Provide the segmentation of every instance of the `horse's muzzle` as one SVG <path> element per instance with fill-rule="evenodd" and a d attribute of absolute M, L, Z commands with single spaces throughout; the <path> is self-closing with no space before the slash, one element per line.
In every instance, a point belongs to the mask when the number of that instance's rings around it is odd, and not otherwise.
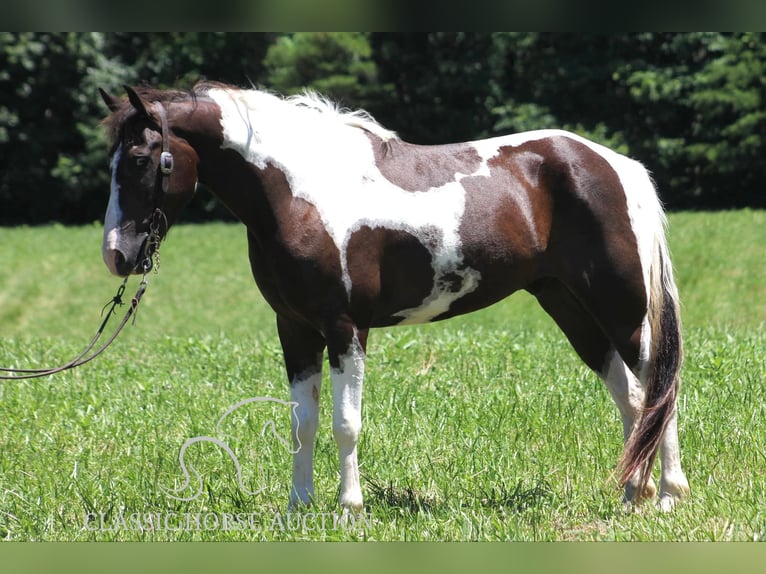
<path fill-rule="evenodd" d="M 147 249 L 145 243 L 139 251 L 139 257 L 133 261 L 128 260 L 123 252 L 118 249 L 105 249 L 103 252 L 103 258 L 106 265 L 112 274 L 123 277 L 133 274 L 142 274 L 146 273 L 152 269 L 153 265 L 151 254 Z"/>

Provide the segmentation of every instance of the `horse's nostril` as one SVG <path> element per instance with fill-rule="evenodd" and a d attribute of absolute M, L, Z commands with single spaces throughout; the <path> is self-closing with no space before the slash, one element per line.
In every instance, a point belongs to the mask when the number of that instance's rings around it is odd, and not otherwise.
<path fill-rule="evenodd" d="M 116 271 L 118 276 L 125 277 L 129 275 L 133 272 L 133 267 L 126 259 L 124 255 L 121 251 L 116 251 L 114 257 L 114 262 Z"/>
<path fill-rule="evenodd" d="M 115 275 L 124 277 L 130 274 L 133 268 L 128 263 L 124 255 L 121 251 L 114 249 L 109 249 L 104 252 L 104 261 L 111 272 Z"/>

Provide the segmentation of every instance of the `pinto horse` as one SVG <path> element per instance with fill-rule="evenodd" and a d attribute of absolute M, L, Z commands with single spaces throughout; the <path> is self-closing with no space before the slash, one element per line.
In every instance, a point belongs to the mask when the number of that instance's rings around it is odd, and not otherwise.
<path fill-rule="evenodd" d="M 363 111 L 347 111 L 313 93 L 285 98 L 267 92 L 206 82 L 189 92 L 126 88 L 128 99 L 100 93 L 112 113 L 104 122 L 111 136 L 111 194 L 105 219 L 103 258 L 110 271 L 120 276 L 147 271 L 158 242 L 150 237 L 164 237 L 201 180 L 247 228 L 251 272 L 266 301 L 273 307 L 296 415 L 292 425 L 293 443 L 303 445 L 294 455 L 290 507 L 311 503 L 313 496 L 313 448 L 317 425 L 324 350 L 328 352 L 333 394 L 332 427 L 340 458 L 340 506 L 358 512 L 363 506 L 357 459 L 367 338 L 370 328 L 436 321 L 486 307 L 522 288 L 533 294 L 564 333 L 582 360 L 605 381 L 622 417 L 625 446 L 619 469 L 627 503 L 656 496 L 656 487 L 650 474 L 658 451 L 661 459 L 660 505 L 668 509 L 690 489 L 680 464 L 676 411 L 682 353 L 678 298 L 665 236 L 665 217 L 649 174 L 641 164 L 576 135 L 560 130 L 535 131 L 464 143 L 430 146 L 407 144 Z"/>

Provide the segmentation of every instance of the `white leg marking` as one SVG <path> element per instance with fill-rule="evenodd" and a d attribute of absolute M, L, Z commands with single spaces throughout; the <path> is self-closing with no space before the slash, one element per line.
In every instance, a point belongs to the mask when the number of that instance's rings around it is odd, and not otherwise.
<path fill-rule="evenodd" d="M 357 454 L 357 444 L 362 424 L 361 415 L 362 389 L 365 366 L 365 354 L 355 334 L 347 353 L 340 357 L 340 368 L 330 370 L 333 387 L 333 433 L 339 451 L 341 488 L 340 493 L 340 503 L 343 508 L 358 511 L 363 510 L 363 500 L 360 483 Z"/>
<path fill-rule="evenodd" d="M 639 417 L 644 404 L 644 390 L 641 383 L 627 366 L 617 351 L 613 349 L 608 353 L 602 377 L 619 410 L 623 425 L 623 437 L 626 442 L 635 423 Z M 627 483 L 625 489 L 625 502 L 637 501 L 638 496 L 637 488 L 638 476 L 634 475 Z M 656 491 L 656 486 L 650 477 L 644 496 L 652 497 Z"/>
<path fill-rule="evenodd" d="M 290 509 L 295 509 L 303 505 L 310 505 L 314 496 L 313 471 L 313 461 L 314 443 L 319 421 L 319 400 L 322 376 L 321 371 L 304 377 L 297 377 L 291 385 L 291 400 L 297 403 L 291 423 L 294 455 L 293 456 L 293 480 L 289 503 Z"/>
<path fill-rule="evenodd" d="M 675 410 L 664 434 L 660 449 L 660 454 L 662 469 L 660 492 L 660 505 L 663 511 L 670 511 L 674 506 L 676 501 L 689 494 L 689 483 L 681 467 L 680 458 L 680 451 L 678 440 L 676 411 Z"/>

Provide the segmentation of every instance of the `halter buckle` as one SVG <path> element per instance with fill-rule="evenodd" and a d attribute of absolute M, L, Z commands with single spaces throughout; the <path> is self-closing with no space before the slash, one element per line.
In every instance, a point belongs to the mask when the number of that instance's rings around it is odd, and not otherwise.
<path fill-rule="evenodd" d="M 174 161 L 172 153 L 168 151 L 162 151 L 160 157 L 160 170 L 163 175 L 169 175 L 173 172 L 174 166 Z"/>

